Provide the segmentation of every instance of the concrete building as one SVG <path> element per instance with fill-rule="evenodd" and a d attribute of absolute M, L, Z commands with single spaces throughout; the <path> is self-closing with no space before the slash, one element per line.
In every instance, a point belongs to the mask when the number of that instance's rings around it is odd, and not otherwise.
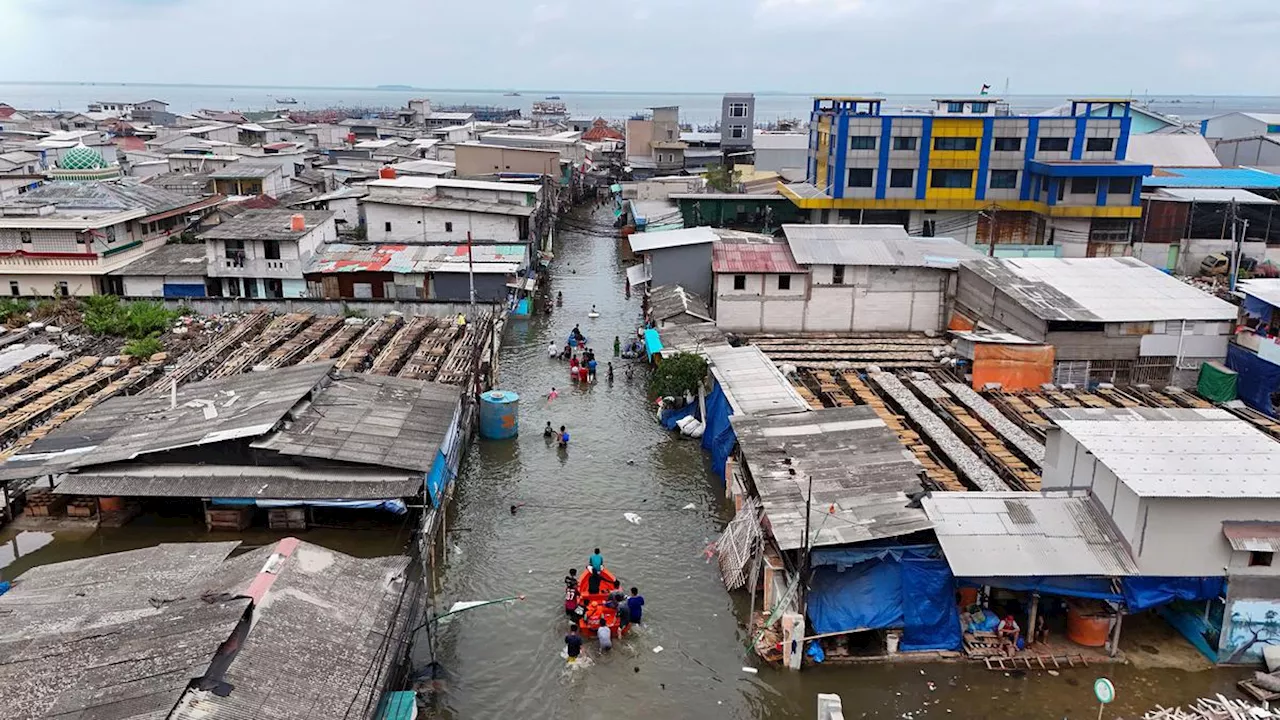
<path fill-rule="evenodd" d="M 1243 189 L 1211 188 L 1160 188 L 1144 193 L 1143 204 L 1145 217 L 1132 249 L 1132 255 L 1156 268 L 1183 275 L 1199 275 L 1204 258 L 1219 253 L 1230 255 L 1235 252 L 1234 230 L 1246 233 L 1241 247 L 1245 257 L 1263 261 L 1268 255 L 1268 244 L 1280 242 L 1280 224 L 1272 227 L 1271 222 L 1276 214 L 1277 201 Z M 1233 214 L 1250 222 L 1247 230 L 1240 226 L 1233 228 L 1230 221 L 1223 222 Z"/>
<path fill-rule="evenodd" d="M 477 142 L 455 144 L 454 155 L 457 175 L 463 178 L 509 174 L 516 175 L 539 175 L 558 180 L 560 173 L 561 152 L 555 149 L 521 148 Z"/>
<path fill-rule="evenodd" d="M 373 298 L 414 299 L 469 302 L 473 286 L 478 302 L 505 301 L 511 291 L 528 272 L 531 258 L 528 244 L 475 244 L 468 249 L 455 244 L 439 245 L 404 244 L 384 245 L 358 245 L 335 243 L 324 246 L 308 263 L 304 271 L 311 296 L 328 299 Z"/>
<path fill-rule="evenodd" d="M 289 190 L 291 186 L 278 165 L 265 165 L 243 162 L 236 162 L 209 174 L 214 184 L 214 192 L 229 197 L 266 195 L 277 198 Z"/>
<path fill-rule="evenodd" d="M 679 108 L 674 106 L 651 108 L 652 115 L 647 118 L 642 117 L 629 119 L 626 125 L 626 147 L 627 163 L 631 166 L 633 175 L 638 178 L 677 174 L 684 169 L 684 154 L 687 144 L 680 139 Z"/>
<path fill-rule="evenodd" d="M 322 245 L 338 240 L 333 212 L 326 211 L 260 210 L 247 210 L 203 233 L 211 294 L 226 297 L 300 298 L 308 295 L 302 269 Z"/>
<path fill-rule="evenodd" d="M 0 203 L 0 286 L 7 295 L 21 296 L 89 295 L 122 292 L 122 286 L 107 273 L 162 247 L 168 238 L 189 228 L 221 202 L 222 197 L 194 198 L 152 187 L 114 182 L 53 182 Z"/>
<path fill-rule="evenodd" d="M 121 278 L 124 297 L 135 298 L 182 298 L 206 296 L 207 261 L 205 245 L 196 243 L 169 243 L 145 256 L 141 257 L 118 269 L 111 271 L 107 275 Z"/>
<path fill-rule="evenodd" d="M 1045 412 L 1056 425 L 1048 431 L 1042 488 L 1087 491 L 1108 513 L 1143 576 L 1226 578 L 1227 589 L 1217 649 L 1219 661 L 1235 663 L 1260 659 L 1262 644 L 1255 630 L 1280 611 L 1280 564 L 1274 561 L 1280 530 L 1280 443 L 1222 409 L 1054 409 Z"/>
<path fill-rule="evenodd" d="M 755 99 L 752 93 L 727 93 L 722 99 L 722 110 L 720 124 L 720 146 L 726 156 L 734 156 L 736 161 L 746 162 L 749 158 L 743 155 L 750 152 L 753 146 L 755 119 Z"/>
<path fill-rule="evenodd" d="M 1237 373 L 1237 393 L 1239 398 L 1255 409 L 1272 417 L 1280 416 L 1280 343 L 1276 342 L 1280 334 L 1280 279 L 1252 279 L 1240 282 L 1236 289 L 1245 297 L 1241 303 L 1236 328 L 1227 350 L 1226 365 Z"/>
<path fill-rule="evenodd" d="M 1200 133 L 1211 140 L 1229 140 L 1275 134 L 1280 134 L 1280 114 L 1274 113 L 1233 112 L 1202 120 L 1200 126 Z"/>
<path fill-rule="evenodd" d="M 1146 135 L 1193 135 L 1197 132 L 1194 126 L 1189 126 L 1176 117 L 1161 114 L 1139 104 L 1131 104 L 1130 113 L 1131 122 L 1130 127 L 1131 138 Z M 1073 115 L 1071 103 L 1065 103 L 1037 114 L 1042 117 L 1069 116 Z M 1107 117 L 1108 110 L 1105 105 L 1098 105 L 1089 112 L 1092 117 Z M 1126 99 L 1117 101 L 1131 101 Z"/>
<path fill-rule="evenodd" d="M 1054 382 L 1086 385 L 1092 382 L 1193 386 L 1202 362 L 1223 360 L 1236 313 L 1235 307 L 1133 258 L 1057 259 L 1053 258 L 993 259 L 966 260 L 960 264 L 955 310 L 989 328 L 1009 332 L 1027 340 L 1055 346 Z"/>
<path fill-rule="evenodd" d="M 465 243 L 469 236 L 472 240 L 502 243 L 523 243 L 532 240 L 531 220 L 541 201 L 540 185 L 449 179 L 409 177 L 377 180 L 367 184 L 368 194 L 363 200 L 368 240 L 372 242 L 402 242 L 411 238 L 420 243 Z"/>
<path fill-rule="evenodd" d="M 322 195 L 311 197 L 299 202 L 293 203 L 292 206 L 312 210 L 327 210 L 333 212 L 339 233 L 354 232 L 356 228 L 364 224 L 360 204 L 361 199 L 365 197 L 368 192 L 364 187 L 344 187 Z"/>
<path fill-rule="evenodd" d="M 948 238 L 909 238 L 900 226 L 784 225 L 785 241 L 775 243 L 725 240 L 714 244 L 713 255 L 715 314 L 718 327 L 739 332 L 809 332 L 938 331 L 944 329 L 955 284 L 956 270 L 960 261 L 979 256 L 972 249 Z"/>
<path fill-rule="evenodd" d="M 425 98 L 410 99 L 404 108 L 397 111 L 397 119 L 402 127 L 411 127 L 429 129 L 434 129 L 459 125 L 475 121 L 474 113 L 468 112 L 443 112 L 433 110 L 430 100 Z"/>
<path fill-rule="evenodd" d="M 1213 150 L 1221 164 L 1233 167 L 1239 166 L 1274 170 L 1280 168 L 1280 133 L 1216 141 Z"/>
<path fill-rule="evenodd" d="M 901 224 L 913 235 L 952 237 L 967 244 L 1060 245 L 1065 257 L 1100 255 L 1098 245 L 1130 243 L 1134 221 L 1141 216 L 1141 181 L 1152 167 L 1126 161 L 1133 112 L 1127 99 L 1073 99 L 1069 117 L 1013 116 L 997 98 L 985 97 L 939 99 L 929 114 L 882 115 L 880 98 L 846 97 L 815 98 L 810 123 L 809 157 L 805 183 L 782 184 L 782 191 L 800 208 L 810 212 L 810 223 Z"/>
<path fill-rule="evenodd" d="M 808 164 L 809 148 L 809 138 L 807 134 L 795 133 L 762 132 L 755 134 L 753 142 L 754 166 L 759 171 L 771 171 L 781 173 L 785 178 L 794 172 L 800 176 L 796 180 L 803 179 Z"/>
<path fill-rule="evenodd" d="M 711 266 L 712 246 L 720 237 L 709 226 L 683 229 L 631 234 L 628 238 L 632 252 L 641 257 L 643 270 L 641 282 L 648 282 L 652 286 L 680 286 L 688 291 L 705 298 L 710 296 L 712 280 Z"/>

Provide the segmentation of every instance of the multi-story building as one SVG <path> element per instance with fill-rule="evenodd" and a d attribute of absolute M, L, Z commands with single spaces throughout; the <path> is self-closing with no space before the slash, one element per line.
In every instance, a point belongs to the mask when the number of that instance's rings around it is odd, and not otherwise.
<path fill-rule="evenodd" d="M 1141 216 L 1141 182 L 1152 166 L 1125 161 L 1131 124 L 1130 101 L 1118 99 L 1073 99 L 1068 115 L 1059 117 L 1015 116 L 994 97 L 936 99 L 933 110 L 896 115 L 881 114 L 881 98 L 819 97 L 813 103 L 806 182 L 781 185 L 782 192 L 810 215 L 810 222 L 904 225 L 913 235 L 952 237 L 971 244 L 1006 243 L 1062 246 L 1060 255 L 1074 258 L 1098 254 L 1097 243 L 1129 243 L 1135 220 Z"/>
<path fill-rule="evenodd" d="M 367 184 L 368 194 L 363 200 L 368 238 L 370 242 L 411 242 L 439 244 L 453 243 L 462 244 L 468 240 L 501 243 L 524 243 L 542 237 L 535 218 L 542 200 L 542 185 L 419 177 L 381 178 Z"/>
<path fill-rule="evenodd" d="M 246 211 L 202 234 L 205 245 L 210 291 L 225 297 L 297 298 L 308 296 L 303 269 L 324 244 L 337 241 L 334 213 L 330 211 L 301 211 L 260 209 Z"/>
<path fill-rule="evenodd" d="M 626 126 L 626 144 L 627 162 L 632 168 L 633 175 L 638 178 L 659 175 L 676 174 L 683 171 L 685 163 L 684 154 L 688 144 L 681 140 L 681 131 L 679 125 L 679 108 L 675 106 L 651 108 L 651 118 L 637 117 L 628 120 Z"/>
<path fill-rule="evenodd" d="M 0 285 L 9 296 L 122 294 L 119 278 L 107 274 L 163 246 L 169 237 L 182 232 L 220 202 L 222 197 L 194 198 L 150 186 L 105 182 L 52 182 L 0 204 Z"/>
<path fill-rule="evenodd" d="M 750 152 L 753 146 L 754 126 L 754 95 L 749 93 L 731 93 L 723 96 L 720 129 L 720 146 L 726 156 Z M 747 164 L 749 157 L 734 158 L 741 164 Z"/>

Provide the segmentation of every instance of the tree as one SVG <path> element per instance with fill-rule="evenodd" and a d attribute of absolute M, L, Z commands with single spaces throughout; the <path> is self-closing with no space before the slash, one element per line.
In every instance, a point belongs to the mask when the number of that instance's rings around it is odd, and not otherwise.
<path fill-rule="evenodd" d="M 679 353 L 661 360 L 651 377 L 649 391 L 656 397 L 681 397 L 688 393 L 695 392 L 707 373 L 707 362 L 702 356 L 690 353 Z"/>
<path fill-rule="evenodd" d="M 729 166 L 723 165 L 713 165 L 708 167 L 705 175 L 708 187 L 717 192 L 726 193 L 732 193 L 737 192 L 742 173 L 734 170 Z"/>

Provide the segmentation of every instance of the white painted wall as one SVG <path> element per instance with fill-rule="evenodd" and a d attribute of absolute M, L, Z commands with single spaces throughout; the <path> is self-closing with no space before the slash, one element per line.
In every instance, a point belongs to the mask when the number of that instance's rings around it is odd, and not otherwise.
<path fill-rule="evenodd" d="M 159 276 L 125 276 L 123 280 L 124 294 L 129 297 L 163 297 L 164 278 Z"/>
<path fill-rule="evenodd" d="M 522 242 L 519 232 L 519 222 L 516 216 L 439 209 L 417 206 L 372 202 L 365 200 L 364 209 L 368 231 L 368 239 L 373 242 L 386 242 L 391 240 L 425 236 L 432 242 L 465 242 L 469 230 L 474 241 L 497 242 Z M 452 223 L 452 232 L 446 230 L 446 223 Z"/>
<path fill-rule="evenodd" d="M 1249 137 L 1266 134 L 1267 128 L 1267 123 L 1237 112 L 1231 113 L 1207 120 L 1203 127 L 1203 135 L 1210 139 L 1231 139 Z"/>

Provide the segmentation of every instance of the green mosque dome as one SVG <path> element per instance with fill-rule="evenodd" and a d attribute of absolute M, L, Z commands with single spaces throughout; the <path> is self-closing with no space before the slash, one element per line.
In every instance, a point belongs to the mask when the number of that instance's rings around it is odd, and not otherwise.
<path fill-rule="evenodd" d="M 88 170 L 105 169 L 109 167 L 101 153 L 81 143 L 65 151 L 57 163 L 57 167 L 66 170 Z"/>

